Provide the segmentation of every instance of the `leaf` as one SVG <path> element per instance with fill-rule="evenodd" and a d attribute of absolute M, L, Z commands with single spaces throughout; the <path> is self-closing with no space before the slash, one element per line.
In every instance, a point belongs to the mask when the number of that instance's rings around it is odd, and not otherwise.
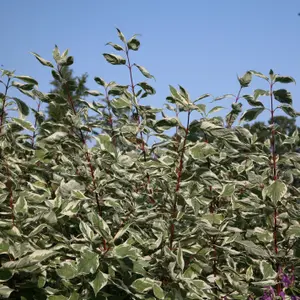
<path fill-rule="evenodd" d="M 12 99 L 14 100 L 17 105 L 19 110 L 21 113 L 22 114 L 26 116 L 29 114 L 29 109 L 27 105 L 21 100 L 19 98 L 13 97 Z"/>
<path fill-rule="evenodd" d="M 248 87 L 251 82 L 252 78 L 252 73 L 249 71 L 245 73 L 242 77 L 238 77 L 239 82 L 241 86 L 241 87 L 245 88 L 243 87 Z"/>
<path fill-rule="evenodd" d="M 128 244 L 123 244 L 116 246 L 113 250 L 113 251 L 117 258 L 122 258 L 129 257 L 133 259 L 136 259 L 139 255 L 139 250 L 133 246 Z"/>
<path fill-rule="evenodd" d="M 216 101 L 217 101 L 227 98 L 236 98 L 236 96 L 232 94 L 224 94 L 224 95 L 214 98 L 213 102 Z"/>
<path fill-rule="evenodd" d="M 106 87 L 106 83 L 105 82 L 102 78 L 98 77 L 94 77 L 95 82 L 100 85 L 104 87 Z"/>
<path fill-rule="evenodd" d="M 282 104 L 284 105 L 279 105 L 278 108 L 279 108 L 283 111 L 288 115 L 293 118 L 297 117 L 300 114 L 296 112 L 293 108 L 293 107 L 287 104 Z"/>
<path fill-rule="evenodd" d="M 154 95 L 156 92 L 156 90 L 151 86 L 149 84 L 145 82 L 141 82 L 136 85 L 140 86 L 147 94 L 152 95 Z"/>
<path fill-rule="evenodd" d="M 118 35 L 121 41 L 125 43 L 126 43 L 126 40 L 123 34 L 120 30 L 121 29 L 116 28 L 117 32 L 118 30 Z"/>
<path fill-rule="evenodd" d="M 183 254 L 180 243 L 179 242 L 178 248 L 176 260 L 178 265 L 183 272 L 185 264 L 184 260 L 183 255 Z"/>
<path fill-rule="evenodd" d="M 61 132 L 57 131 L 46 138 L 44 140 L 48 142 L 56 142 L 66 137 L 69 134 L 66 132 Z"/>
<path fill-rule="evenodd" d="M 44 59 L 37 54 L 33 52 L 30 53 L 33 54 L 36 58 L 42 65 L 47 66 L 52 68 L 54 67 L 51 62 L 48 61 Z"/>
<path fill-rule="evenodd" d="M 154 76 L 149 73 L 146 68 L 136 64 L 134 64 L 139 70 L 146 78 L 154 78 Z"/>
<path fill-rule="evenodd" d="M 266 195 L 268 195 L 273 203 L 276 205 L 282 198 L 286 193 L 287 191 L 287 187 L 282 181 L 278 180 L 275 180 L 266 190 Z"/>
<path fill-rule="evenodd" d="M 25 129 L 26 129 L 33 132 L 35 129 L 29 121 L 26 121 L 22 119 L 18 118 L 12 118 L 12 121 L 17 124 L 24 128 Z"/>
<path fill-rule="evenodd" d="M 103 96 L 104 95 L 100 92 L 96 90 L 86 90 L 88 91 L 84 91 L 88 94 L 94 96 L 101 96 L 99 95 Z"/>
<path fill-rule="evenodd" d="M 247 269 L 246 272 L 246 281 L 251 281 L 249 280 L 253 279 L 253 268 L 251 264 Z"/>
<path fill-rule="evenodd" d="M 116 98 L 111 101 L 111 106 L 117 109 L 131 108 L 131 103 L 128 98 L 122 97 L 118 97 L 120 98 Z"/>
<path fill-rule="evenodd" d="M 118 55 L 105 53 L 103 55 L 107 62 L 108 62 L 113 65 L 124 65 L 126 64 L 126 60 L 122 57 Z"/>
<path fill-rule="evenodd" d="M 164 118 L 164 119 L 157 121 L 154 126 L 154 129 L 159 131 L 163 131 L 168 130 L 179 125 L 179 122 L 177 118 Z"/>
<path fill-rule="evenodd" d="M 88 224 L 82 221 L 81 221 L 79 225 L 79 228 L 84 237 L 88 240 L 91 241 L 94 239 L 94 233 L 92 229 L 90 228 Z"/>
<path fill-rule="evenodd" d="M 0 296 L 1 296 L 6 299 L 7 298 L 9 298 L 11 293 L 14 291 L 14 290 L 10 288 L 7 286 L 0 284 Z"/>
<path fill-rule="evenodd" d="M 197 142 L 196 144 L 189 149 L 190 153 L 194 160 L 195 159 L 201 159 L 206 158 L 217 153 L 215 149 L 210 144 L 203 142 Z"/>
<path fill-rule="evenodd" d="M 268 263 L 265 261 L 260 261 L 260 270 L 263 276 L 263 278 L 264 280 L 269 279 L 274 279 L 276 277 L 277 273 L 273 270 L 272 265 Z"/>
<path fill-rule="evenodd" d="M 94 280 L 88 283 L 92 286 L 95 296 L 97 296 L 98 292 L 105 286 L 107 285 L 108 281 L 108 274 L 106 274 L 100 271 L 98 271 Z"/>
<path fill-rule="evenodd" d="M 94 212 L 92 212 L 87 215 L 87 216 L 89 220 L 93 225 L 93 228 L 97 231 L 107 239 L 112 239 L 110 229 L 106 222 L 97 214 Z"/>
<path fill-rule="evenodd" d="M 249 122 L 255 120 L 258 116 L 260 114 L 264 111 L 264 107 L 257 107 L 259 108 L 255 108 L 247 110 L 243 113 L 241 117 L 241 121 L 244 121 Z"/>
<path fill-rule="evenodd" d="M 127 43 L 128 49 L 135 51 L 137 51 L 139 49 L 140 45 L 140 41 L 138 40 L 134 37 L 132 37 Z"/>
<path fill-rule="evenodd" d="M 274 82 L 285 83 L 293 83 L 293 81 L 296 85 L 296 82 L 294 78 L 290 76 L 284 76 L 276 75 L 275 78 Z"/>
<path fill-rule="evenodd" d="M 253 71 L 255 70 L 252 70 L 248 71 L 252 73 L 252 75 L 254 75 L 261 78 L 266 79 L 264 80 L 269 81 L 269 78 L 261 73 L 262 72 Z"/>
<path fill-rule="evenodd" d="M 58 48 L 56 44 L 52 52 L 53 59 L 56 61 L 57 64 L 61 58 L 59 49 Z"/>
<path fill-rule="evenodd" d="M 152 279 L 148 278 L 139 278 L 141 279 L 137 279 L 132 283 L 131 287 L 133 288 L 140 293 L 144 293 L 152 289 L 154 283 Z"/>
<path fill-rule="evenodd" d="M 217 106 L 215 107 L 214 107 L 207 113 L 208 115 L 219 111 L 225 108 L 221 106 Z"/>
<path fill-rule="evenodd" d="M 89 250 L 86 250 L 82 255 L 79 261 L 78 268 L 78 272 L 81 274 L 94 274 L 99 266 L 99 258 L 98 254 Z"/>
<path fill-rule="evenodd" d="M 29 260 L 34 263 L 39 263 L 57 254 L 57 252 L 50 249 L 46 250 L 46 249 L 42 250 L 36 250 L 32 253 L 29 256 Z"/>
<path fill-rule="evenodd" d="M 153 286 L 153 292 L 155 297 L 159 299 L 164 299 L 164 292 L 163 290 L 158 284 L 154 283 Z"/>
<path fill-rule="evenodd" d="M 271 93 L 267 90 L 259 89 L 255 89 L 254 93 L 254 97 L 253 95 L 255 101 L 259 98 L 257 97 L 264 96 L 269 96 L 270 94 Z"/>
<path fill-rule="evenodd" d="M 64 279 L 68 279 L 67 280 L 77 277 L 75 276 L 78 276 L 78 272 L 75 263 L 75 261 L 63 261 L 58 269 L 56 269 L 56 274 L 57 272 L 58 276 Z"/>
<path fill-rule="evenodd" d="M 14 208 L 16 213 L 19 214 L 26 214 L 28 211 L 28 207 L 26 199 L 22 196 L 20 196 L 17 201 Z"/>
<path fill-rule="evenodd" d="M 30 84 L 37 85 L 38 85 L 38 82 L 36 80 L 29 76 L 20 75 L 18 76 L 14 76 L 14 78 L 16 78 L 26 82 Z"/>
<path fill-rule="evenodd" d="M 110 42 L 109 42 L 105 45 L 109 45 L 112 46 L 115 50 L 120 51 L 124 51 L 123 47 L 117 44 Z"/>
<path fill-rule="evenodd" d="M 211 97 L 211 94 L 205 93 L 207 94 L 204 94 L 197 98 L 193 103 L 197 103 L 196 102 L 204 99 L 208 97 Z"/>
<path fill-rule="evenodd" d="M 226 184 L 225 186 L 224 184 L 222 191 L 220 195 L 224 197 L 228 197 L 232 196 L 235 190 L 235 184 Z"/>
<path fill-rule="evenodd" d="M 284 89 L 281 89 L 273 91 L 273 96 L 274 94 L 275 99 L 281 103 L 292 104 L 292 97 L 291 93 Z"/>
<path fill-rule="evenodd" d="M 246 99 L 249 105 L 257 107 L 258 106 L 264 107 L 263 103 L 259 101 L 255 100 L 254 101 L 254 97 L 250 95 L 243 95 L 243 98 Z"/>

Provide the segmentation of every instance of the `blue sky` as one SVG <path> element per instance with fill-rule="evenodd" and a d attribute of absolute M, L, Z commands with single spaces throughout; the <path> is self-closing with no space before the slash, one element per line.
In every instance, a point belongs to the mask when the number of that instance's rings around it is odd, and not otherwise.
<path fill-rule="evenodd" d="M 205 93 L 210 93 L 217 96 L 227 93 L 237 93 L 239 86 L 235 75 L 241 75 L 248 70 L 253 69 L 267 74 L 270 68 L 282 75 L 291 75 L 300 83 L 300 16 L 300 2 L 296 0 L 285 1 L 273 0 L 254 0 L 250 1 L 232 0 L 189 1 L 165 0 L 161 1 L 119 0 L 102 1 L 98 0 L 80 1 L 61 0 L 43 1 L 39 0 L 11 1 L 1 2 L 1 34 L 0 63 L 7 69 L 16 69 L 16 74 L 29 75 L 38 79 L 40 91 L 49 92 L 51 76 L 50 69 L 42 66 L 29 52 L 34 51 L 47 59 L 51 59 L 53 46 L 57 44 L 61 50 L 68 48 L 76 60 L 73 66 L 76 76 L 88 71 L 89 75 L 88 87 L 95 90 L 97 86 L 93 81 L 94 76 L 100 76 L 107 81 L 114 80 L 122 84 L 129 83 L 127 68 L 109 65 L 101 55 L 105 52 L 113 52 L 110 47 L 104 45 L 109 41 L 118 42 L 115 27 L 119 27 L 127 37 L 140 32 L 141 46 L 139 52 L 132 52 L 132 61 L 146 67 L 157 79 L 152 83 L 158 93 L 145 102 L 156 107 L 161 107 L 169 93 L 168 85 L 182 85 L 188 90 L 193 98 Z M 295 109 L 300 111 L 299 86 L 290 85 L 285 87 L 292 91 Z M 255 80 L 245 93 L 251 93 L 254 88 L 268 88 L 262 80 Z M 232 101 L 228 100 L 217 104 L 229 107 Z M 136 73 L 135 80 L 143 79 Z M 266 119 L 267 115 L 263 114 L 260 120 Z M 223 115 L 228 111 L 224 110 Z"/>

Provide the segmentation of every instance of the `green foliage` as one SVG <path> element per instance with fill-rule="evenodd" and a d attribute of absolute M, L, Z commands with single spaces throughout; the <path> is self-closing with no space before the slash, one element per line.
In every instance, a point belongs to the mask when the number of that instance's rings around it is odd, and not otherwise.
<path fill-rule="evenodd" d="M 128 70 L 128 86 L 107 81 L 98 76 L 94 78 L 100 90 L 88 90 L 85 86 L 86 76 L 75 79 L 69 66 L 75 61 L 65 50 L 62 55 L 56 45 L 53 51 L 53 63 L 33 53 L 39 62 L 50 69 L 56 89 L 49 93 L 39 92 L 36 79 L 2 69 L 1 82 L 4 88 L 0 95 L 0 297 L 14 299 L 109 299 L 179 299 L 247 299 L 256 299 L 262 295 L 264 286 L 273 286 L 289 295 L 299 295 L 300 260 L 299 247 L 300 226 L 298 177 L 300 158 L 295 148 L 299 140 L 295 121 L 274 115 L 277 108 L 295 118 L 299 114 L 293 110 L 291 93 L 284 89 L 273 90 L 273 86 L 294 82 L 293 77 L 276 75 L 272 70 L 267 76 L 252 70 L 238 78 L 239 90 L 238 95 L 226 94 L 213 101 L 235 99 L 225 119 L 210 116 L 224 108 L 219 106 L 208 109 L 205 102 L 211 95 L 206 93 L 192 101 L 185 87 L 171 87 L 164 110 L 142 105 L 140 100 L 156 93 L 150 82 L 153 77 L 146 68 L 131 62 L 132 56 L 141 46 L 136 34 L 128 40 L 118 28 L 120 44 L 108 43 L 118 54 L 104 54 L 105 61 Z M 45 119 L 40 109 L 30 109 L 22 99 L 10 96 L 11 88 L 49 106 L 49 119 Z M 254 120 L 265 109 L 271 112 L 269 128 L 262 123 L 232 127 L 236 120 L 247 122 Z M 253 76 L 259 77 L 268 87 L 241 96 L 241 91 L 249 87 Z M 288 285 L 279 285 L 283 271 L 294 270 L 295 281 Z M 146 81 L 134 82 L 133 72 L 143 75 Z M 253 107 L 243 112 L 243 98 Z M 84 94 L 96 97 L 94 101 L 83 99 Z M 19 112 L 18 117 L 10 113 L 11 106 Z M 31 123 L 29 117 L 31 110 L 36 122 Z M 176 131 L 174 136 L 167 135 L 169 129 Z M 87 139 L 92 139 L 96 142 L 89 147 Z M 273 107 L 275 100 L 280 102 L 279 107 Z M 181 119 L 187 119 L 185 126 Z"/>

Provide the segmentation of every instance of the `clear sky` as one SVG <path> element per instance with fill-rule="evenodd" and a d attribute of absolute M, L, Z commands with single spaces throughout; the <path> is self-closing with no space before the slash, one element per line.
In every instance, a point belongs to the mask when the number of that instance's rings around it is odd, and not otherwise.
<path fill-rule="evenodd" d="M 239 86 L 236 78 L 237 74 L 242 75 L 245 71 L 253 69 L 267 74 L 270 68 L 282 75 L 291 75 L 299 82 L 297 86 L 290 85 L 286 86 L 293 94 L 295 108 L 300 111 L 299 91 L 300 77 L 300 16 L 300 0 L 281 1 L 277 0 L 253 0 L 249 1 L 235 0 L 188 0 L 184 1 L 172 0 L 154 0 L 150 1 L 132 0 L 111 0 L 107 1 L 95 0 L 53 0 L 49 1 L 35 0 L 20 1 L 14 0 L 7 1 L 1 0 L 1 34 L 0 63 L 7 69 L 16 69 L 16 73 L 23 75 L 30 75 L 38 80 L 41 91 L 48 92 L 51 78 L 50 69 L 42 66 L 29 52 L 33 51 L 50 60 L 53 48 L 56 43 L 62 51 L 67 47 L 76 60 L 73 66 L 76 76 L 88 71 L 89 76 L 88 87 L 95 90 L 97 86 L 93 81 L 94 76 L 99 76 L 108 81 L 113 80 L 126 85 L 129 81 L 127 68 L 109 65 L 101 55 L 105 52 L 111 52 L 111 48 L 104 44 L 110 41 L 118 42 L 115 27 L 119 27 L 127 38 L 136 33 L 142 34 L 140 51 L 132 53 L 132 60 L 148 69 L 157 78 L 153 85 L 158 93 L 146 102 L 160 108 L 169 92 L 168 85 L 180 84 L 188 90 L 193 98 L 205 93 L 212 93 L 215 97 L 227 93 L 237 93 Z M 268 88 L 260 79 L 246 93 L 251 93 L 254 88 Z M 218 104 L 229 107 L 232 100 L 228 100 Z M 266 119 L 265 113 L 259 120 Z"/>

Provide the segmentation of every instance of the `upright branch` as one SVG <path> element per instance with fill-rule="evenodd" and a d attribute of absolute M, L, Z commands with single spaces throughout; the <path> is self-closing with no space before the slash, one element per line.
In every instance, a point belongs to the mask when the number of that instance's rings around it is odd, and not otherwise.
<path fill-rule="evenodd" d="M 182 177 L 183 163 L 186 146 L 187 137 L 189 132 L 190 116 L 191 112 L 189 109 L 187 117 L 187 124 L 185 130 L 185 134 L 183 139 L 183 143 L 179 159 L 179 166 L 177 169 L 177 179 L 175 191 L 174 200 L 172 210 L 172 221 L 170 227 L 170 243 L 169 248 L 172 249 L 173 245 L 175 230 L 174 218 L 176 218 L 177 208 L 177 193 L 178 193 L 180 189 L 181 177 Z"/>
<path fill-rule="evenodd" d="M 11 77 L 8 77 L 6 85 L 2 80 L 1 83 L 3 83 L 5 87 L 5 90 L 3 95 L 2 106 L 0 117 L 0 135 L 2 132 L 2 128 L 5 122 L 5 111 L 7 96 L 8 90 L 10 86 Z"/>
<path fill-rule="evenodd" d="M 131 63 L 129 53 L 129 49 L 127 45 L 125 43 L 125 53 L 127 60 L 127 65 L 129 72 L 130 80 L 130 84 L 133 97 L 136 98 L 135 86 L 133 78 L 133 72 L 132 68 L 133 66 Z M 143 138 L 143 133 L 140 129 L 139 135 L 140 134 L 141 145 L 141 149 L 143 154 L 143 158 L 145 162 L 147 161 L 145 145 L 144 136 Z M 150 176 L 148 172 L 146 173 L 147 183 L 146 182 L 148 193 L 152 193 L 151 192 L 148 187 L 149 187 L 150 181 Z M 136 108 L 137 118 L 137 123 L 139 127 L 141 123 L 141 118 L 137 106 Z M 152 196 L 149 196 L 149 200 L 153 205 L 155 202 L 155 201 Z"/>
<path fill-rule="evenodd" d="M 227 124 L 227 128 L 231 128 L 232 124 L 233 124 L 234 120 L 232 120 L 234 115 L 234 111 L 231 111 Z M 241 86 L 236 97 L 235 98 L 234 104 L 236 104 L 240 98 L 240 94 L 243 88 L 242 86 Z"/>

